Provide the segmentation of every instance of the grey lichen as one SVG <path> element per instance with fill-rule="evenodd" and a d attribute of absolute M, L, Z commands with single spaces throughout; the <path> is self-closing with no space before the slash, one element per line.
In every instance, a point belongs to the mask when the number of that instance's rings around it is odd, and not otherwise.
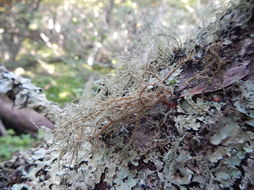
<path fill-rule="evenodd" d="M 44 114 L 49 120 L 53 121 L 57 118 L 54 116 L 62 110 L 55 104 L 47 100 L 46 96 L 42 93 L 42 89 L 37 87 L 32 84 L 30 80 L 19 76 L 17 76 L 13 73 L 9 71 L 4 67 L 0 65 L 0 94 L 3 94 L 8 96 L 14 103 L 18 108 L 22 108 L 27 107 L 35 110 Z"/>
<path fill-rule="evenodd" d="M 242 94 L 242 95 L 239 99 L 239 97 L 234 98 L 235 102 L 234 105 L 236 106 L 237 110 L 245 114 L 253 119 L 254 119 L 254 90 L 253 81 L 241 81 L 237 84 L 239 84 Z M 251 119 L 250 122 L 251 124 Z"/>
<path fill-rule="evenodd" d="M 253 43 L 244 43 L 253 29 L 254 1 L 245 0 L 226 11 L 215 23 L 202 30 L 198 39 L 187 43 L 180 49 L 175 49 L 167 56 L 135 65 L 129 65 L 124 69 L 119 70 L 109 79 L 101 81 L 96 92 L 92 92 L 89 100 L 81 100 L 81 104 L 69 106 L 59 119 L 59 125 L 53 137 L 47 138 L 49 140 L 40 151 L 31 152 L 33 156 L 26 160 L 27 165 L 16 169 L 22 173 L 25 179 L 22 185 L 26 187 L 38 189 L 69 189 L 100 190 L 115 189 L 119 190 L 162 189 L 214 189 L 247 189 L 253 187 L 254 144 L 253 123 L 253 97 L 254 92 L 253 71 Z M 14 184 L 12 189 L 21 189 L 21 184 Z M 226 39 L 235 43 L 225 43 Z"/>

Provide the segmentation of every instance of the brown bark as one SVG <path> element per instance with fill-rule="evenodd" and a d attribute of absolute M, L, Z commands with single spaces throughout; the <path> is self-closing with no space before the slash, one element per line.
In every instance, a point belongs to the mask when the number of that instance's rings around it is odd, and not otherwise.
<path fill-rule="evenodd" d="M 18 134 L 22 133 L 26 133 L 30 134 L 34 136 L 38 131 L 39 128 L 43 126 L 53 129 L 54 127 L 53 123 L 40 114 L 31 109 L 25 108 L 20 109 L 15 106 L 14 105 L 14 104 L 9 98 L 4 95 L 0 95 L 0 118 L 8 130 L 9 129 L 13 129 Z"/>

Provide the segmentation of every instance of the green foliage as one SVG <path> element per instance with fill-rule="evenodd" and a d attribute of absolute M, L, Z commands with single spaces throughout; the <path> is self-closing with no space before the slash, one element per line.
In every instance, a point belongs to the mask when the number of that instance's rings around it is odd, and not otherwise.
<path fill-rule="evenodd" d="M 77 71 L 69 66 L 64 64 L 65 63 L 58 63 L 54 65 L 55 71 L 56 72 L 52 75 L 46 75 L 42 73 L 39 77 L 37 76 L 32 79 L 33 83 L 37 86 L 43 88 L 48 99 L 54 102 L 56 102 L 62 105 L 66 102 L 70 102 L 81 94 L 83 90 L 83 86 L 85 82 L 85 78 L 80 75 Z"/>
<path fill-rule="evenodd" d="M 13 3 L 13 10 L 17 10 L 14 18 L 10 19 L 6 14 L 2 16 L 4 21 L 8 24 L 0 34 L 0 37 L 6 35 L 18 39 L 22 42 L 15 55 L 15 63 L 10 62 L 6 67 L 10 70 L 14 70 L 21 67 L 25 72 L 19 74 L 27 78 L 31 78 L 34 84 L 44 89 L 48 99 L 61 104 L 71 101 L 79 96 L 85 83 L 89 77 L 84 75 L 95 73 L 106 74 L 111 72 L 114 59 L 124 52 L 128 53 L 133 48 L 128 46 L 130 42 L 137 38 L 140 32 L 146 32 L 150 26 L 157 25 L 154 21 L 158 12 L 162 12 L 161 19 L 167 26 L 172 25 L 176 30 L 178 26 L 186 25 L 186 29 L 189 24 L 181 22 L 187 17 L 192 24 L 196 22 L 194 12 L 189 12 L 202 2 L 195 0 L 166 1 L 158 0 L 128 0 L 124 1 L 120 0 L 107 1 L 93 0 L 86 1 L 82 0 L 70 0 L 66 1 L 56 0 L 42 0 L 38 9 L 31 11 L 33 12 L 25 11 L 29 8 L 27 3 Z M 2 48 L 2 44 L 0 47 L 0 60 L 5 61 L 13 52 L 4 52 L 5 49 L 11 50 L 15 48 Z M 18 35 L 14 37 L 11 31 L 17 31 Z M 181 11 L 168 11 L 170 7 Z M 87 63 L 91 57 L 93 61 L 92 65 Z M 49 72 L 48 67 L 55 68 Z M 170 85 L 174 86 L 174 81 L 171 81 Z M 86 70 L 85 65 L 91 68 Z M 12 30 L 6 30 L 12 26 Z M 141 15 L 145 15 L 146 19 Z"/>
<path fill-rule="evenodd" d="M 10 159 L 11 157 L 15 152 L 23 150 L 31 146 L 36 140 L 37 139 L 31 138 L 31 136 L 27 134 L 23 134 L 19 136 L 16 136 L 14 131 L 11 129 L 9 129 L 6 136 L 0 137 L 0 161 L 2 161 Z"/>
<path fill-rule="evenodd" d="M 65 102 L 69 102 L 75 98 L 82 92 L 82 88 L 81 87 L 83 83 L 82 79 L 77 77 L 75 78 L 70 77 L 72 76 L 64 76 L 59 78 L 55 78 L 41 77 L 39 80 L 35 79 L 33 80 L 36 85 L 41 86 L 45 88 L 46 86 L 47 90 L 45 92 L 48 99 L 54 102 L 57 102 L 63 105 Z"/>
<path fill-rule="evenodd" d="M 168 85 L 175 86 L 177 83 L 177 81 L 175 80 L 169 80 L 168 83 Z"/>

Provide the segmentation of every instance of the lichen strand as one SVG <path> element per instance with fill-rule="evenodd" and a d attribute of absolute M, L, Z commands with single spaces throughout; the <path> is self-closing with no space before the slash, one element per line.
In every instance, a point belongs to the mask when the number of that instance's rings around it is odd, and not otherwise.
<path fill-rule="evenodd" d="M 254 176 L 253 171 L 254 159 L 253 104 L 254 85 L 253 74 L 254 53 L 253 42 L 253 10 L 254 1 L 245 0 L 226 11 L 217 21 L 200 32 L 197 39 L 188 42 L 180 49 L 174 49 L 170 55 L 160 56 L 156 59 L 145 64 L 130 65 L 127 69 L 121 70 L 109 80 L 102 80 L 96 87 L 97 93 L 87 93 L 88 100 L 81 100 L 81 104 L 68 107 L 60 119 L 59 126 L 54 137 L 54 143 L 50 141 L 48 146 L 34 152 L 32 157 L 27 160 L 29 167 L 21 167 L 17 170 L 23 173 L 23 183 L 13 185 L 13 189 L 19 189 L 24 186 L 40 189 L 64 189 L 105 190 L 109 189 L 126 190 L 130 189 L 134 190 L 147 189 L 160 190 L 211 189 L 249 189 L 254 187 Z"/>

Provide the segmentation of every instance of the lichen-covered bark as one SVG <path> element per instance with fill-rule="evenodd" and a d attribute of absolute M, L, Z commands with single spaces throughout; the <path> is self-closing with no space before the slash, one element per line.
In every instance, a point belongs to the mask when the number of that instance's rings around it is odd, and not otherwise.
<path fill-rule="evenodd" d="M 16 76 L 11 72 L 9 72 L 5 67 L 0 67 L 0 118 L 5 128 L 12 128 L 17 134 L 24 133 L 35 135 L 40 127 L 44 126 L 52 129 L 54 127 L 53 123 L 55 119 L 55 115 L 60 108 L 47 100 L 41 89 L 32 85 L 30 80 L 20 77 Z"/>
<path fill-rule="evenodd" d="M 4 67 L 0 65 L 0 95 L 8 97 L 8 101 L 12 101 L 13 103 L 13 107 L 16 107 L 17 109 L 28 108 L 36 111 L 46 116 L 49 120 L 54 121 L 55 119 L 55 114 L 60 111 L 60 107 L 55 104 L 47 100 L 46 96 L 42 93 L 42 89 L 34 86 L 29 79 L 17 76 L 13 73 L 9 71 Z"/>
<path fill-rule="evenodd" d="M 254 22 L 253 1 L 242 1 L 239 5 L 230 9 L 211 26 L 217 28 L 212 30 L 206 28 L 199 35 L 197 40 L 191 41 L 184 48 L 175 50 L 174 60 L 158 69 L 158 74 L 163 76 L 174 70 L 175 75 L 171 75 L 164 81 L 165 85 L 149 85 L 146 93 L 141 92 L 140 99 L 124 94 L 120 98 L 104 103 L 97 103 L 89 113 L 95 113 L 96 108 L 103 113 L 116 113 L 115 119 L 111 114 L 107 121 L 113 125 L 102 125 L 96 132 L 92 142 L 81 138 L 89 133 L 90 127 L 85 128 L 88 118 L 90 123 L 91 117 L 81 113 L 74 115 L 71 121 L 65 121 L 63 127 L 59 126 L 55 136 L 48 137 L 44 145 L 25 154 L 19 155 L 12 159 L 23 158 L 20 164 L 13 166 L 14 170 L 6 185 L 13 189 L 91 189 L 102 190 L 115 189 L 119 190 L 162 189 L 250 189 L 254 187 L 254 129 L 254 74 Z M 173 94 L 160 96 L 159 92 L 164 93 L 166 87 L 173 88 Z M 2 165 L 2 170 L 12 164 L 13 160 Z M 123 108 L 131 112 L 123 115 Z M 98 124 L 101 118 L 94 118 Z M 154 101 L 147 101 L 152 97 Z M 156 77 L 149 79 L 155 81 Z M 106 116 L 97 114 L 102 118 Z"/>

